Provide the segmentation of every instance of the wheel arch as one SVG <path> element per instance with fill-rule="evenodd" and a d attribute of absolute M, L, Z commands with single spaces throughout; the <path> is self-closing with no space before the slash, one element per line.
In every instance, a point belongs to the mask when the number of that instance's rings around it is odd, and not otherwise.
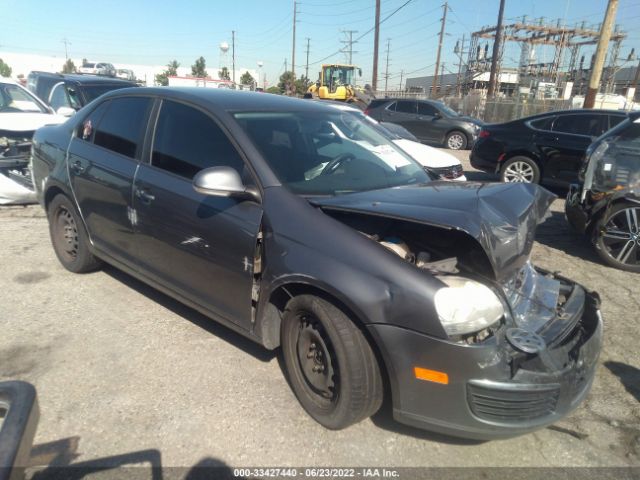
<path fill-rule="evenodd" d="M 377 343 L 366 326 L 364 313 L 360 311 L 339 293 L 328 286 L 315 283 L 305 279 L 292 279 L 280 283 L 272 289 L 264 305 L 256 327 L 256 332 L 261 339 L 263 345 L 270 350 L 280 347 L 280 338 L 282 314 L 288 301 L 293 297 L 305 294 L 315 295 L 330 302 L 338 308 L 350 319 L 363 334 L 375 355 L 383 380 L 384 392 L 390 384 L 390 378 L 385 360 Z"/>

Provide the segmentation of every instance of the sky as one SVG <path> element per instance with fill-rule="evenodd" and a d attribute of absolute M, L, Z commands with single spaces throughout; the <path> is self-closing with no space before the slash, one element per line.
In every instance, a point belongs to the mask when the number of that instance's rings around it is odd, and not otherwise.
<path fill-rule="evenodd" d="M 187 0 L 162 2 L 146 0 L 67 0 L 60 2 L 37 0 L 1 0 L 2 24 L 0 31 L 0 59 L 3 51 L 65 57 L 65 38 L 69 57 L 128 64 L 163 65 L 174 59 L 184 67 L 189 66 L 201 55 L 205 58 L 209 69 L 216 70 L 224 64 L 231 65 L 231 51 L 224 59 L 219 48 L 221 42 L 232 43 L 232 31 L 235 31 L 236 68 L 257 69 L 260 61 L 268 84 L 273 85 L 287 66 L 291 69 L 294 0 L 252 1 Z M 373 57 L 373 31 L 375 0 L 299 0 L 296 18 L 296 75 L 305 72 L 307 41 L 309 37 L 309 78 L 316 79 L 321 62 L 347 62 L 347 56 L 339 51 L 345 47 L 346 31 L 353 30 L 353 62 L 363 69 L 362 83 L 370 83 Z M 443 9 L 441 0 L 381 0 L 381 21 L 379 56 L 379 85 L 384 86 L 384 76 L 387 71 L 389 88 L 398 87 L 401 78 L 433 74 Z M 543 17 L 571 25 L 584 21 L 588 26 L 602 22 L 607 0 L 506 0 L 505 23 L 526 15 L 529 19 Z M 457 40 L 484 26 L 496 24 L 499 0 L 449 0 L 442 54 L 446 72 L 457 72 L 458 59 L 453 50 Z M 629 34 L 620 54 L 626 57 L 633 46 L 640 57 L 640 0 L 620 0 L 616 22 Z M 506 48 L 504 56 L 507 64 L 517 62 L 520 50 L 514 45 Z M 542 49 L 536 52 L 539 59 L 553 60 L 553 52 Z M 387 70 L 387 44 L 389 65 Z"/>

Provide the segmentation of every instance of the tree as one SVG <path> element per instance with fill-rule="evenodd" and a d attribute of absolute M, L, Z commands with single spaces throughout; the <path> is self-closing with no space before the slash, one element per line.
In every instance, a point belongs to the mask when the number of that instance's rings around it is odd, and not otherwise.
<path fill-rule="evenodd" d="M 192 75 L 195 77 L 202 78 L 206 78 L 208 75 L 206 71 L 206 63 L 205 59 L 201 56 L 196 60 L 194 65 L 191 66 L 192 71 Z"/>
<path fill-rule="evenodd" d="M 76 68 L 74 63 L 71 59 L 67 59 L 65 63 L 62 68 L 62 73 L 67 74 L 72 73 L 76 73 Z"/>
<path fill-rule="evenodd" d="M 222 69 L 218 71 L 218 75 L 221 80 L 230 80 L 230 74 L 228 69 L 225 65 L 225 67 L 222 67 Z"/>
<path fill-rule="evenodd" d="M 250 71 L 245 71 L 240 78 L 240 83 L 243 85 L 252 85 L 255 83 L 255 79 L 253 77 L 249 72 Z"/>
<path fill-rule="evenodd" d="M 7 64 L 0 58 L 0 77 L 10 77 L 12 72 L 12 71 L 11 67 Z"/>
<path fill-rule="evenodd" d="M 173 60 L 167 64 L 167 69 L 161 73 L 156 75 L 155 78 L 156 83 L 162 86 L 168 86 L 168 76 L 177 76 L 177 70 L 180 64 L 175 60 Z"/>
<path fill-rule="evenodd" d="M 286 71 L 280 76 L 280 80 L 278 86 L 280 93 L 288 95 L 302 95 L 306 92 L 306 88 L 305 84 L 307 80 L 304 76 L 301 78 L 296 80 L 293 75 L 291 71 Z"/>
<path fill-rule="evenodd" d="M 267 93 L 275 94 L 279 94 L 281 93 L 280 89 L 276 86 L 270 86 L 264 91 Z"/>

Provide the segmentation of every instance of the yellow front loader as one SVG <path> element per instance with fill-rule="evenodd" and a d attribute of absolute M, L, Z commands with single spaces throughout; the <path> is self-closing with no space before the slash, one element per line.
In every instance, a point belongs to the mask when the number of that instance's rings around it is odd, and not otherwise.
<path fill-rule="evenodd" d="M 356 70 L 361 77 L 361 69 L 353 65 L 339 64 L 325 64 L 320 71 L 318 81 L 310 86 L 307 91 L 305 98 L 317 98 L 325 100 L 329 100 L 340 101 L 348 103 L 355 103 L 362 108 L 366 107 L 368 100 L 364 90 L 359 88 L 355 87 L 355 76 Z"/>

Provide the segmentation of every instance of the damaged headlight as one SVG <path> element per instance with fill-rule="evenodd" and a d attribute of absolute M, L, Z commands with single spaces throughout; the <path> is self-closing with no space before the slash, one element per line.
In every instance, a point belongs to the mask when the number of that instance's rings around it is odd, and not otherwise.
<path fill-rule="evenodd" d="M 436 292 L 434 299 L 437 313 L 444 328 L 449 336 L 465 335 L 483 330 L 497 323 L 504 316 L 504 309 L 501 301 L 491 289 L 480 283 L 463 277 L 453 276 L 437 277 L 448 286 Z"/>

